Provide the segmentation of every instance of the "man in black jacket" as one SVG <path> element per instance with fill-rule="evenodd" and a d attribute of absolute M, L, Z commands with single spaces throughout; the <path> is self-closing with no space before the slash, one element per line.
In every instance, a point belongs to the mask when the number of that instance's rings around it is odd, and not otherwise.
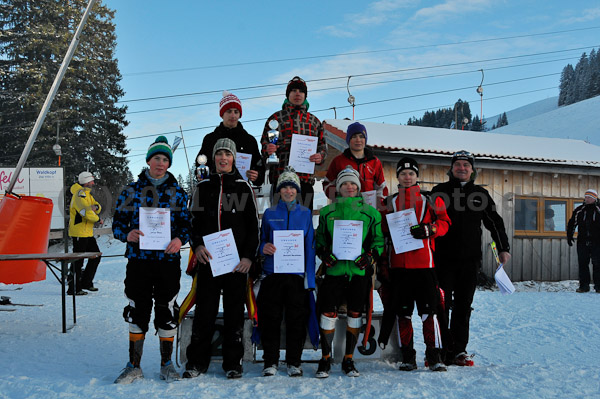
<path fill-rule="evenodd" d="M 572 247 L 574 240 L 574 233 L 576 226 L 578 229 L 577 246 L 577 250 L 579 265 L 579 288 L 575 291 L 582 293 L 590 291 L 590 279 L 589 263 L 591 258 L 593 269 L 594 288 L 597 293 L 600 293 L 600 204 L 597 191 L 590 189 L 586 191 L 584 198 L 584 203 L 575 209 L 568 223 L 567 230 L 568 245 Z"/>
<path fill-rule="evenodd" d="M 500 260 L 503 265 L 510 259 L 508 239 L 502 218 L 496 211 L 494 202 L 487 190 L 475 184 L 474 157 L 467 150 L 454 153 L 449 173 L 449 181 L 435 186 L 432 191 L 434 197 L 440 196 L 444 201 L 452 223 L 447 234 L 436 239 L 434 258 L 440 288 L 444 291 L 446 304 L 445 319 L 440 317 L 443 345 L 446 352 L 446 363 L 462 366 L 472 366 L 473 362 L 466 352 L 469 336 L 469 324 L 472 303 L 477 283 L 477 275 L 481 267 L 482 251 L 481 247 L 482 223 L 490 232 L 498 247 Z M 453 315 L 450 320 L 450 307 Z"/>
<path fill-rule="evenodd" d="M 258 148 L 258 144 L 256 139 L 246 131 L 239 120 L 242 115 L 242 109 L 241 102 L 238 97 L 231 93 L 224 91 L 219 107 L 219 114 L 223 120 L 215 130 L 204 137 L 201 148 L 196 159 L 196 169 L 199 165 L 198 157 L 202 155 L 206 156 L 206 164 L 209 168 L 211 173 L 215 173 L 215 165 L 212 156 L 214 146 L 220 138 L 227 138 L 232 140 L 236 146 L 236 157 L 244 156 L 251 157 L 250 166 L 249 170 L 245 171 L 242 177 L 256 187 L 260 187 L 264 183 L 265 171 L 265 166 Z"/>

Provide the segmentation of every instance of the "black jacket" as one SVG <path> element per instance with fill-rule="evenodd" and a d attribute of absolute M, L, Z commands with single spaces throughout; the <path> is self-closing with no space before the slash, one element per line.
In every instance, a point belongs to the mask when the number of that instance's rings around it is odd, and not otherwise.
<path fill-rule="evenodd" d="M 435 186 L 432 190 L 432 198 L 439 196 L 444 200 L 447 211 L 452 223 L 448 231 L 444 236 L 436 238 L 435 244 L 436 250 L 436 258 L 442 259 L 481 259 L 482 255 L 481 244 L 481 237 L 482 233 L 481 222 L 490 231 L 492 238 L 496 243 L 499 252 L 509 251 L 510 247 L 502 218 L 496 211 L 496 206 L 488 191 L 482 187 L 474 184 L 472 180 L 468 182 L 462 187 L 459 180 L 451 177 L 449 181 Z"/>
<path fill-rule="evenodd" d="M 236 128 L 227 128 L 221 123 L 215 130 L 204 137 L 202 145 L 198 155 L 205 154 L 208 160 L 207 165 L 210 169 L 211 174 L 215 172 L 215 169 L 212 155 L 214 146 L 219 138 L 230 138 L 236 145 L 236 151 L 242 153 L 251 154 L 252 158 L 251 162 L 250 169 L 258 172 L 258 177 L 255 182 L 250 182 L 255 186 L 259 187 L 263 184 L 265 175 L 265 166 L 259 151 L 257 140 L 246 131 L 239 121 Z M 196 167 L 199 165 L 196 160 Z"/>
<path fill-rule="evenodd" d="M 240 258 L 247 258 L 254 262 L 259 243 L 259 223 L 255 197 L 251 186 L 241 178 L 239 173 L 236 169 L 232 174 L 211 174 L 209 178 L 202 181 L 196 187 L 191 208 L 192 214 L 192 226 L 191 243 L 194 250 L 199 245 L 204 245 L 203 236 L 230 228 L 232 229 L 234 237 Z"/>
<path fill-rule="evenodd" d="M 567 238 L 573 239 L 575 228 L 578 227 L 578 234 L 577 241 L 578 245 L 584 245 L 588 242 L 594 245 L 600 245 L 600 204 L 596 202 L 592 204 L 582 204 L 575 209 L 568 223 L 567 230 Z"/>

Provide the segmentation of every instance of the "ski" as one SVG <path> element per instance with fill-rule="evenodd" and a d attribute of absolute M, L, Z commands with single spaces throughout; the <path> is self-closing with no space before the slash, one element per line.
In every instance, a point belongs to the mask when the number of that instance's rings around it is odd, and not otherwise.
<path fill-rule="evenodd" d="M 15 303 L 11 302 L 10 297 L 4 296 L 0 296 L 0 305 L 20 306 L 35 307 L 39 307 L 44 305 L 42 304 L 31 304 Z"/>
<path fill-rule="evenodd" d="M 24 288 L 22 287 L 17 287 L 15 288 L 0 288 L 0 291 L 16 291 L 21 290 Z"/>
<path fill-rule="evenodd" d="M 12 309 L 10 308 L 4 308 L 0 307 L 0 311 L 4 311 L 11 312 L 17 310 L 13 308 Z"/>

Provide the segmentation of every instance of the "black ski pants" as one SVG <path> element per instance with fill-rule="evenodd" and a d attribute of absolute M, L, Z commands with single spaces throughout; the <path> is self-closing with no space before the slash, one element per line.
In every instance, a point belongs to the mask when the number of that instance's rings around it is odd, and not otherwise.
<path fill-rule="evenodd" d="M 212 354 L 212 340 L 215 329 L 215 322 L 218 314 L 221 292 L 223 296 L 224 324 L 222 347 L 223 355 L 223 370 L 227 371 L 232 370 L 242 371 L 243 344 L 244 307 L 246 291 L 247 274 L 234 272 L 214 277 L 209 265 L 200 264 L 198 270 L 195 311 L 193 321 L 191 342 L 186 351 L 188 361 L 185 369 L 197 368 L 199 371 L 208 369 Z"/>
<path fill-rule="evenodd" d="M 124 310 L 125 321 L 135 324 L 141 328 L 144 333 L 148 331 L 153 305 L 155 313 L 154 324 L 156 329 L 171 330 L 177 328 L 179 309 L 176 299 L 180 289 L 180 282 L 181 272 L 179 259 L 175 261 L 130 259 L 126 267 L 125 290 L 125 295 L 128 299 L 129 303 Z"/>
<path fill-rule="evenodd" d="M 318 306 L 320 314 L 336 312 L 342 304 L 347 303 L 347 312 L 355 312 L 362 313 L 365 308 L 367 300 L 367 295 L 371 285 L 371 276 L 360 276 L 356 275 L 351 278 L 345 275 L 341 276 L 336 276 L 326 275 L 318 291 Z"/>
<path fill-rule="evenodd" d="M 85 269 L 82 271 L 84 260 L 83 258 L 72 263 L 69 281 L 69 289 L 73 291 L 73 274 L 75 274 L 75 279 L 77 290 L 85 289 L 93 287 L 93 278 L 94 278 L 99 264 L 101 260 L 101 257 L 92 259 L 88 259 Z M 72 237 L 73 243 L 73 253 L 88 252 L 100 252 L 95 237 Z"/>
<path fill-rule="evenodd" d="M 306 337 L 306 323 L 308 311 L 306 307 L 306 291 L 304 287 L 304 280 L 302 276 L 291 274 L 271 274 L 262 280 L 257 300 L 258 318 L 258 324 L 264 353 L 263 358 L 266 365 L 277 365 L 279 360 L 281 324 L 285 317 L 286 363 L 298 367 L 301 363 L 301 357 Z"/>
<path fill-rule="evenodd" d="M 589 265 L 590 259 L 592 263 L 594 287 L 596 291 L 600 290 L 600 245 L 594 245 L 590 242 L 588 246 L 586 242 L 577 242 L 577 249 L 579 268 L 579 280 L 580 288 L 589 288 L 591 280 Z"/>
<path fill-rule="evenodd" d="M 477 283 L 477 274 L 482 265 L 480 259 L 446 259 L 444 260 L 436 260 L 435 267 L 440 287 L 444 291 L 446 304 L 444 317 L 439 318 L 443 346 L 445 350 L 456 355 L 462 352 L 466 352 L 467 345 L 469 340 L 469 328 L 471 312 L 471 307 L 476 289 Z"/>

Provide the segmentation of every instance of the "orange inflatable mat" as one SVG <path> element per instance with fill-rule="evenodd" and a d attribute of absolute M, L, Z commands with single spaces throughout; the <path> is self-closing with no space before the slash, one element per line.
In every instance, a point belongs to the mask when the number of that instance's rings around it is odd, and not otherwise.
<path fill-rule="evenodd" d="M 47 253 L 53 203 L 51 199 L 32 196 L 19 196 L 8 193 L 0 202 L 0 254 L 32 254 Z M 15 261 L 0 261 L 0 282 L 6 284 L 22 284 L 46 279 L 46 264 L 42 261 L 37 260 Z"/>

